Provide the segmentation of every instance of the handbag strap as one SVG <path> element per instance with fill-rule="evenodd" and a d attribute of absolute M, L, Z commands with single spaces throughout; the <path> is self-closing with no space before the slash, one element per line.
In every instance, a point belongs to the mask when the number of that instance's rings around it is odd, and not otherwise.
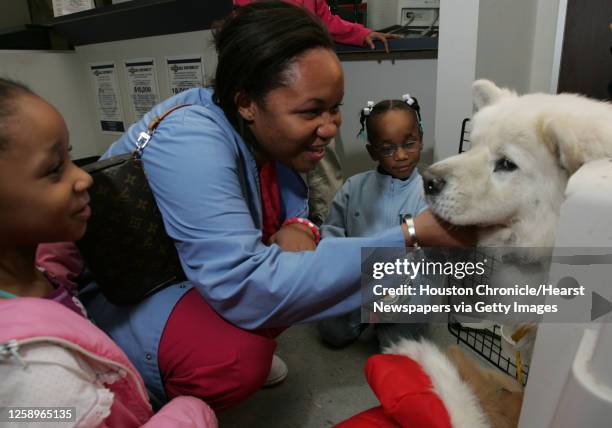
<path fill-rule="evenodd" d="M 134 157 L 139 159 L 142 155 L 144 149 L 155 132 L 158 126 L 164 118 L 165 118 L 171 113 L 178 109 L 188 106 L 190 106 L 193 104 L 180 104 L 182 105 L 177 105 L 167 110 L 160 115 L 153 118 L 145 131 L 140 132 L 136 143 L 137 147 L 134 153 Z"/>

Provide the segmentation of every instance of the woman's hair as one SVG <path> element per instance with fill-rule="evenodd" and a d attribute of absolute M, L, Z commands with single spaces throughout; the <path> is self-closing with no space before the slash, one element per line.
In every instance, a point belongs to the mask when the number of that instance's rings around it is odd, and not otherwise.
<path fill-rule="evenodd" d="M 393 110 L 401 110 L 410 112 L 413 115 L 419 131 L 419 135 L 422 139 L 423 133 L 420 112 L 420 107 L 416 98 L 411 98 L 413 104 L 397 99 L 392 99 L 380 101 L 375 105 L 366 113 L 366 109 L 362 109 L 360 115 L 360 120 L 361 126 L 360 135 L 365 131 L 367 135 L 367 139 L 371 143 L 379 139 L 379 137 L 376 131 L 376 127 L 374 124 L 376 117 Z"/>
<path fill-rule="evenodd" d="M 6 150 L 8 143 L 8 137 L 7 133 L 8 123 L 8 119 L 14 115 L 16 110 L 14 101 L 18 96 L 27 94 L 34 95 L 34 93 L 26 86 L 18 82 L 0 77 L 0 152 Z"/>
<path fill-rule="evenodd" d="M 334 49 L 334 44 L 329 34 L 318 18 L 303 8 L 278 1 L 266 1 L 252 3 L 237 9 L 215 33 L 215 42 L 218 53 L 218 63 L 213 85 L 215 102 L 219 105 L 234 126 L 238 125 L 239 117 L 235 103 L 235 96 L 238 91 L 242 91 L 255 102 L 262 103 L 265 97 L 271 90 L 287 85 L 291 78 L 289 71 L 292 64 L 306 51 L 315 48 Z"/>

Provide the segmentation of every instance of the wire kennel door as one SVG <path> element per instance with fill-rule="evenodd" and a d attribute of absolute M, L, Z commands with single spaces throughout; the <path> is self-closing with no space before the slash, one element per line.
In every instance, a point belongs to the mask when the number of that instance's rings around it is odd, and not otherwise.
<path fill-rule="evenodd" d="M 505 373 L 516 379 L 518 375 L 517 363 L 514 356 L 508 355 L 502 348 L 502 344 L 501 329 L 499 325 L 494 325 L 484 328 L 477 328 L 465 327 L 451 315 L 449 315 L 448 330 L 457 340 L 457 344 L 462 343 L 474 351 L 483 358 Z M 462 122 L 458 153 L 462 153 L 470 148 L 470 142 L 471 122 L 470 118 L 465 118 Z M 489 278 L 482 278 L 466 277 L 461 280 L 453 279 L 459 287 L 469 287 L 476 286 L 477 281 L 487 281 Z M 529 366 L 525 364 L 521 364 L 522 378 L 522 384 L 525 386 L 527 382 L 529 371 Z M 494 264 L 500 261 L 489 258 L 487 269 L 490 273 L 494 268 Z"/>

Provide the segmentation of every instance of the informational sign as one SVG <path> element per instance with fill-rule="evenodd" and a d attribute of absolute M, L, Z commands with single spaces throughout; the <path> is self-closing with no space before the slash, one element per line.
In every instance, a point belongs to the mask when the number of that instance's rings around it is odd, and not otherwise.
<path fill-rule="evenodd" d="M 107 132 L 125 132 L 122 107 L 117 75 L 117 71 L 114 63 L 105 63 L 103 64 L 90 64 L 90 73 L 92 77 L 94 85 L 96 108 L 97 109 L 102 131 Z"/>
<path fill-rule="evenodd" d="M 92 9 L 95 7 L 94 0 L 53 0 L 53 8 L 54 16 L 57 17 L 86 10 Z"/>
<path fill-rule="evenodd" d="M 159 92 L 155 66 L 153 59 L 140 59 L 125 61 L 125 68 L 127 79 L 127 84 L 132 111 L 136 120 L 139 120 L 159 102 Z"/>
<path fill-rule="evenodd" d="M 183 56 L 181 57 L 172 57 L 166 58 L 166 64 L 168 75 L 169 88 L 171 95 L 175 95 L 186 90 L 197 87 L 202 87 L 204 82 L 204 78 L 202 58 L 199 56 Z"/>

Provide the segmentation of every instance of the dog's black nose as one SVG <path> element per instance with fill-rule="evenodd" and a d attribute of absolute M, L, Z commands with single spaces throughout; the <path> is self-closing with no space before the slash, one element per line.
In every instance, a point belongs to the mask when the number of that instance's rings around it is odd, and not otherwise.
<path fill-rule="evenodd" d="M 442 178 L 437 176 L 430 172 L 426 171 L 422 175 L 424 183 L 424 190 L 427 195 L 433 196 L 439 194 L 444 187 L 447 182 Z"/>

